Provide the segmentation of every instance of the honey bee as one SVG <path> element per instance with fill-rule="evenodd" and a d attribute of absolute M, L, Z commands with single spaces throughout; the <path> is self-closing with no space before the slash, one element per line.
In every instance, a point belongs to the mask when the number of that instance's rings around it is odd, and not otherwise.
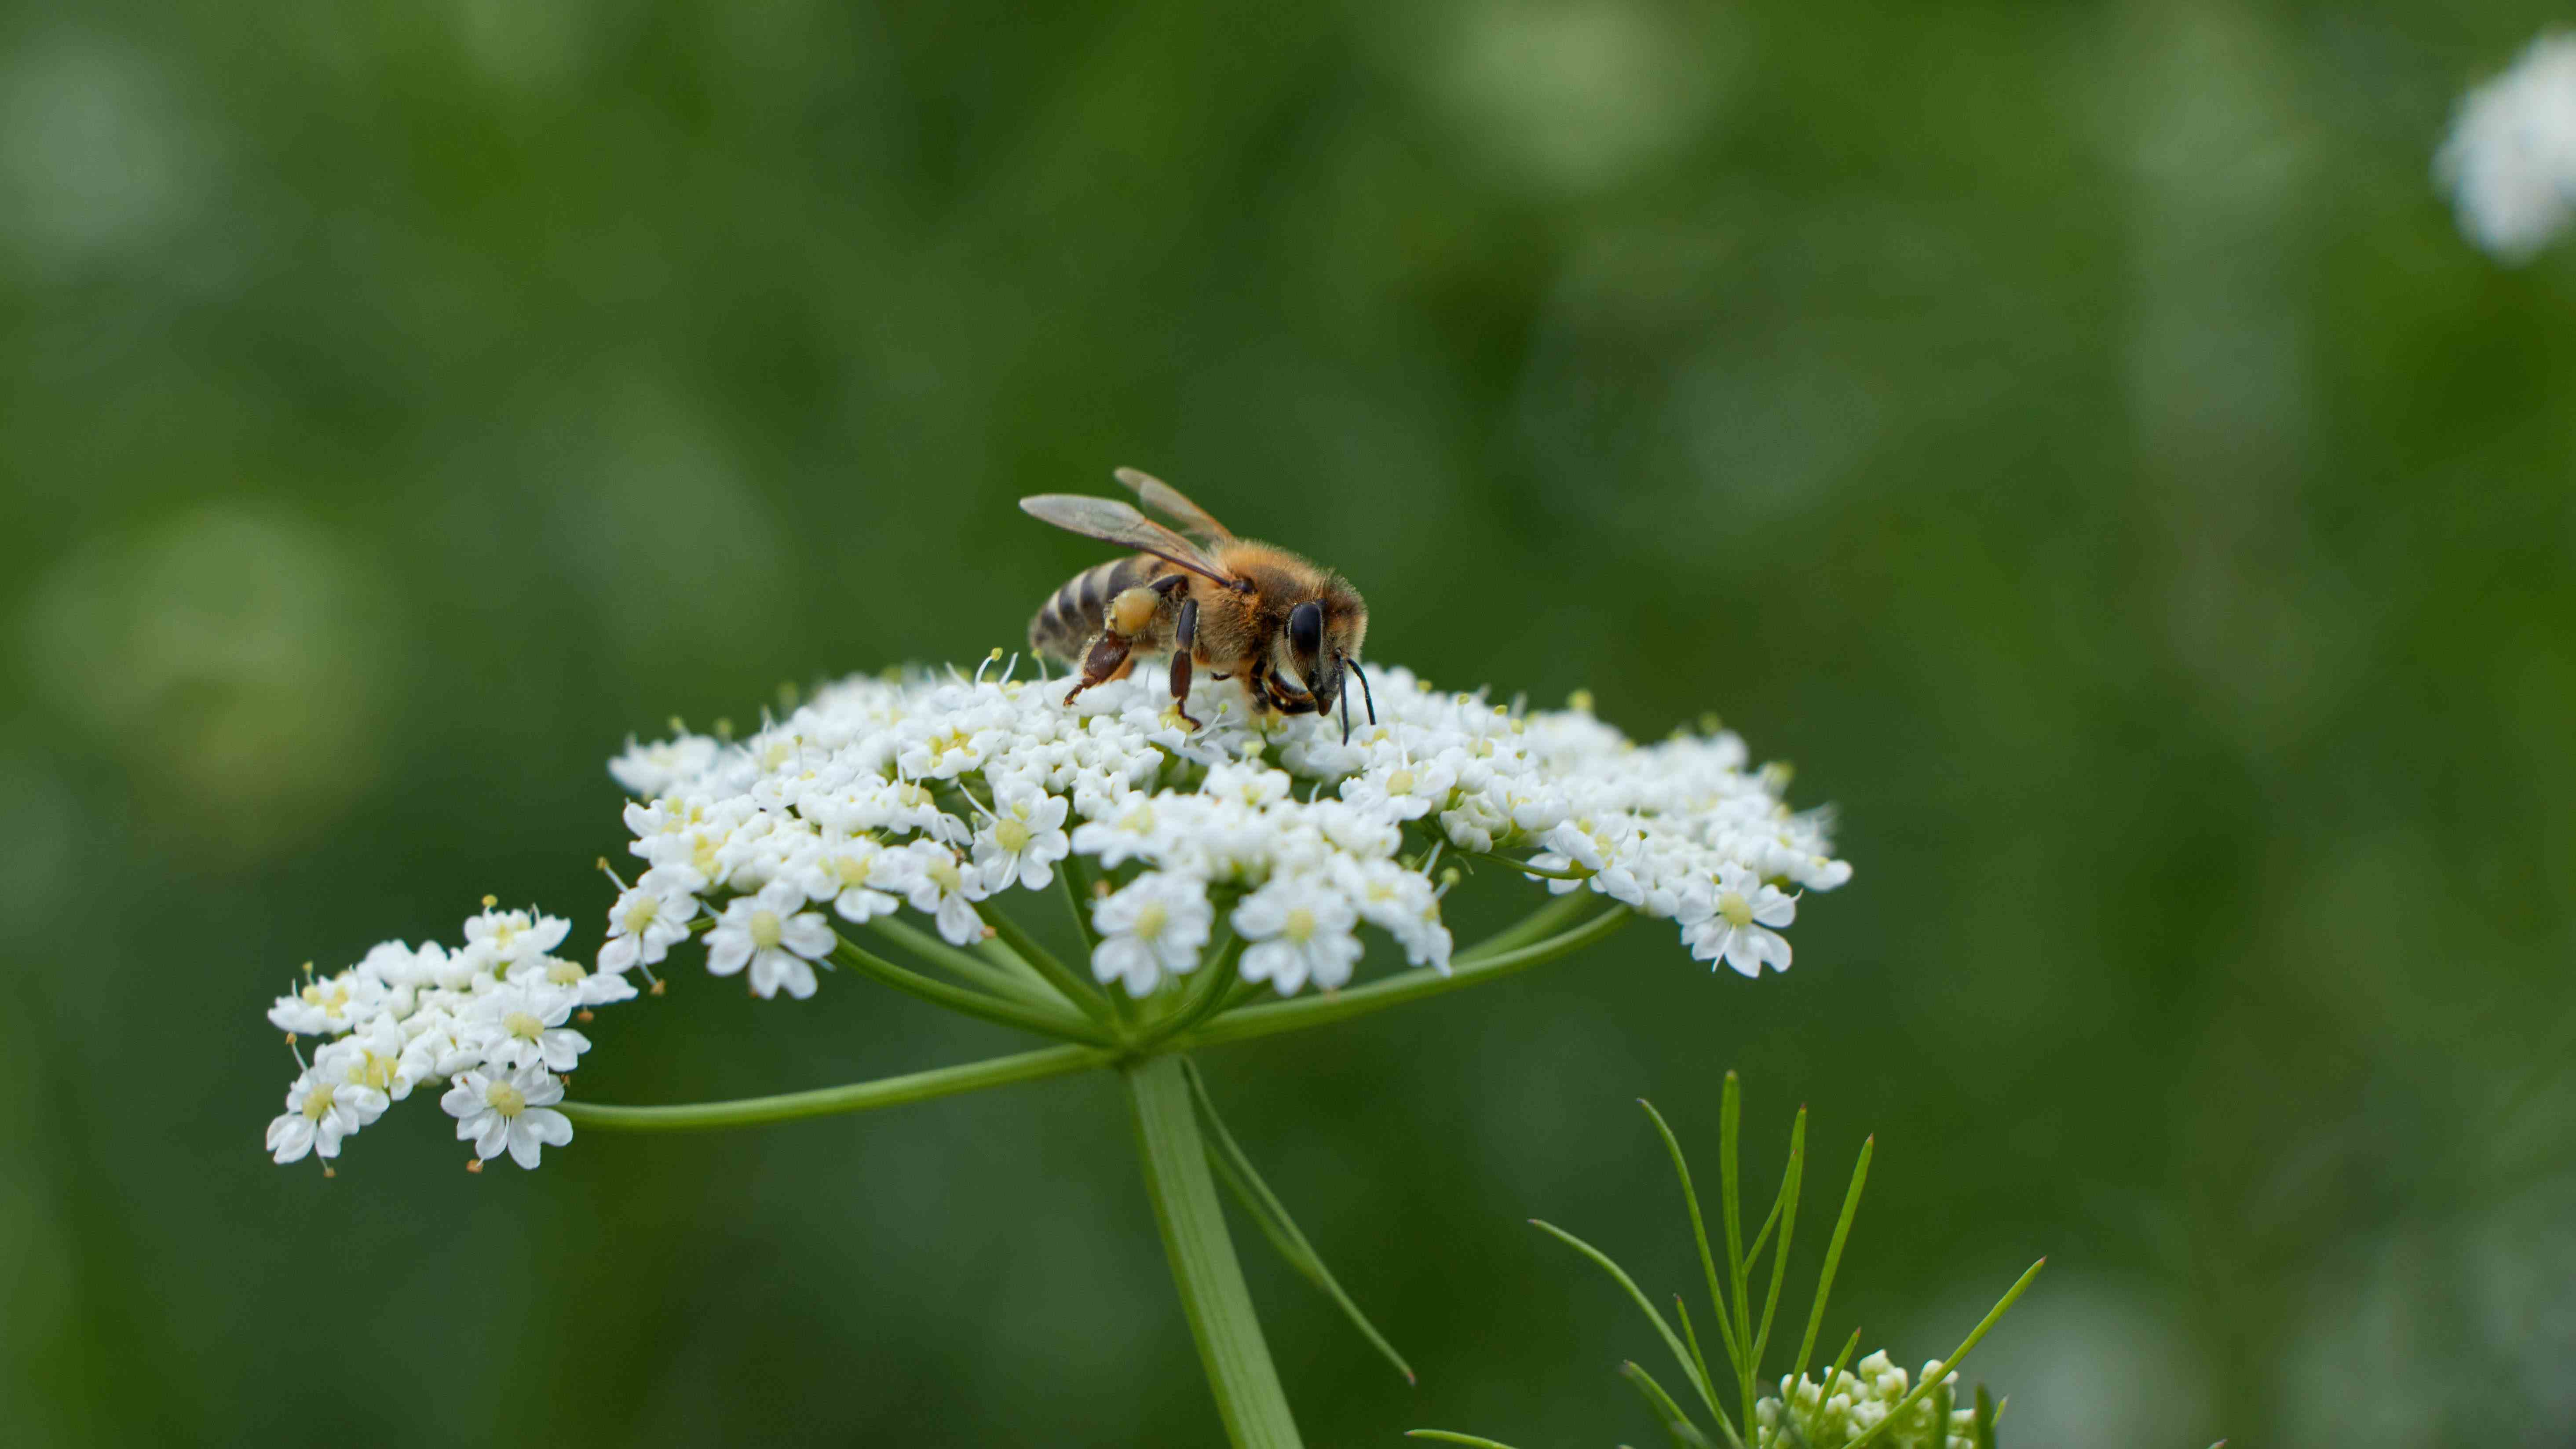
<path fill-rule="evenodd" d="M 1216 679 L 1240 678 L 1256 713 L 1327 714 L 1339 703 L 1345 742 L 1351 728 L 1344 674 L 1358 675 L 1370 723 L 1375 724 L 1373 694 L 1358 659 L 1368 621 L 1361 594 L 1335 572 L 1279 547 L 1239 538 L 1174 488 L 1134 469 L 1120 468 L 1115 476 L 1148 506 L 1178 524 L 1180 533 L 1153 521 L 1126 501 L 1058 493 L 1020 499 L 1024 512 L 1069 531 L 1138 550 L 1135 554 L 1087 569 L 1057 589 L 1028 626 L 1031 649 L 1079 670 L 1066 704 L 1094 685 L 1125 677 L 1141 657 L 1169 655 L 1172 708 L 1191 729 L 1200 724 L 1185 711 L 1194 668 L 1207 668 Z"/>

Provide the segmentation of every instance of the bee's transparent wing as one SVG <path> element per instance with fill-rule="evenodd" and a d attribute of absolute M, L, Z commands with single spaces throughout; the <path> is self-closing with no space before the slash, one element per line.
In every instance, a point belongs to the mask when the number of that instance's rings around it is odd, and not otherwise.
<path fill-rule="evenodd" d="M 1206 547 L 1213 548 L 1233 541 L 1235 536 L 1211 515 L 1173 487 L 1139 470 L 1122 467 L 1115 470 L 1117 480 L 1137 493 L 1144 505 L 1174 520 L 1182 531 Z"/>
<path fill-rule="evenodd" d="M 1222 583 L 1234 583 L 1232 577 L 1197 545 L 1169 529 L 1146 518 L 1133 506 L 1117 500 L 1089 496 L 1053 494 L 1028 497 L 1019 500 L 1024 513 L 1072 532 L 1155 555 Z"/>

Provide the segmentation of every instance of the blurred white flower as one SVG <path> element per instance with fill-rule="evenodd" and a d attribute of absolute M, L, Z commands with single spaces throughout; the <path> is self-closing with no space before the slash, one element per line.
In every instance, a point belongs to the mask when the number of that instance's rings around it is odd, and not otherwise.
<path fill-rule="evenodd" d="M 1914 1378 L 1879 1350 L 1845 1371 L 1826 1370 L 1824 1383 L 1810 1377 L 1782 1378 L 1778 1396 L 1759 1399 L 1753 1416 L 1758 1438 L 1823 1445 L 1848 1443 L 1878 1429 L 1877 1441 L 1894 1449 L 1967 1449 L 1975 1429 L 1975 1409 L 1955 1407 L 1957 1374 L 1948 1374 L 1943 1381 L 1953 1387 L 1953 1407 L 1944 1420 L 1929 1394 L 1906 1409 L 1895 1425 L 1879 1430 L 1908 1392 Z M 1922 1366 L 1926 1377 L 1941 1368 L 1936 1360 Z M 1793 1432 L 1783 1433 L 1784 1418 L 1794 1426 Z"/>
<path fill-rule="evenodd" d="M 537 1066 L 507 1072 L 476 1070 L 463 1073 L 441 1100 L 441 1107 L 458 1120 L 457 1139 L 473 1141 L 478 1159 L 487 1160 L 505 1151 L 525 1170 L 539 1166 L 542 1146 L 568 1144 L 573 1134 L 569 1118 L 551 1108 L 564 1097 L 560 1080 Z"/>
<path fill-rule="evenodd" d="M 2463 231 L 2480 247 L 2508 262 L 2525 260 L 2559 235 L 2576 209 L 2576 36 L 2547 34 L 2532 42 L 2512 68 L 2473 90 L 2460 102 L 2451 131 L 2436 157 L 2436 178 L 2453 197 Z"/>

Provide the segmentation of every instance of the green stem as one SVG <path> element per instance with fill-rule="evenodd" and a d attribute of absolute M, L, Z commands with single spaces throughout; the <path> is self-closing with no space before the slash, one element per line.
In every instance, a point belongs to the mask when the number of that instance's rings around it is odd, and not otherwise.
<path fill-rule="evenodd" d="M 1087 862 L 1078 855 L 1069 855 L 1059 865 L 1059 882 L 1063 889 L 1068 908 L 1087 952 L 1097 947 L 1100 939 L 1090 916 L 1093 877 Z"/>
<path fill-rule="evenodd" d="M 994 1087 L 1066 1075 L 1112 1064 L 1110 1052 L 1079 1046 L 1061 1046 L 843 1086 L 749 1099 L 673 1106 L 618 1106 L 565 1101 L 558 1108 L 579 1127 L 636 1131 L 672 1131 L 750 1126 L 898 1106 Z"/>
<path fill-rule="evenodd" d="M 1463 857 L 1504 867 L 1521 874 L 1548 879 L 1574 881 L 1589 880 L 1595 872 L 1579 866 L 1568 868 L 1539 866 L 1507 856 L 1461 849 L 1457 853 Z"/>
<path fill-rule="evenodd" d="M 1626 924 L 1634 913 L 1619 906 L 1552 938 L 1497 955 L 1485 956 L 1472 953 L 1457 960 L 1447 975 L 1426 967 L 1357 988 L 1243 1009 L 1217 1018 L 1171 1043 L 1177 1050 L 1255 1038 L 1340 1021 L 1510 975 L 1596 943 Z"/>
<path fill-rule="evenodd" d="M 1103 997 L 1030 937 L 1024 927 L 989 901 L 978 901 L 973 906 L 1001 942 L 1045 979 L 1048 985 L 1071 1002 L 1112 1037 L 1124 1037 L 1124 1033 Z"/>
<path fill-rule="evenodd" d="M 894 988 L 951 1010 L 1060 1039 L 1106 1046 L 1108 1040 L 1085 1019 L 1060 1009 L 1040 1007 L 975 991 L 905 969 L 859 948 L 845 937 L 838 937 L 832 958 Z"/>
<path fill-rule="evenodd" d="M 1460 959 L 1476 959 L 1516 949 L 1547 937 L 1571 926 L 1594 908 L 1596 903 L 1607 898 L 1589 890 L 1576 890 L 1556 896 L 1518 921 L 1460 953 Z"/>
<path fill-rule="evenodd" d="M 1033 1006 L 1061 1009 L 1071 1006 L 1032 972 L 1023 975 L 988 961 L 972 952 L 951 945 L 931 932 L 926 932 L 890 914 L 874 918 L 867 923 L 868 929 L 899 945 L 921 959 L 940 965 L 961 979 L 992 992 Z"/>
<path fill-rule="evenodd" d="M 1167 1055 L 1148 1058 L 1125 1069 L 1144 1176 L 1173 1276 L 1228 1437 L 1236 1449 L 1297 1449 L 1301 1442 L 1270 1356 L 1225 1225 L 1182 1059 Z"/>
<path fill-rule="evenodd" d="M 756 1124 L 881 1107 L 1116 1064 L 1118 1052 L 1067 1046 L 892 1078 L 786 1095 L 693 1104 L 642 1107 L 566 1102 L 559 1107 L 578 1124 L 605 1129 L 662 1130 Z M 1352 990 L 1219 1015 L 1208 1025 L 1156 1045 L 1163 1053 L 1206 1042 L 1248 1039 L 1344 1019 L 1526 969 L 1606 937 L 1632 915 L 1621 907 L 1544 941 L 1497 953 L 1491 948 L 1521 932 L 1519 925 L 1458 956 L 1447 978 L 1427 968 Z M 946 1005 L 945 995 L 929 995 L 922 988 L 973 998 L 977 1007 L 1011 1007 L 850 950 L 901 979 L 890 984 Z M 1529 920 L 1562 921 L 1570 904 L 1588 904 L 1588 892 L 1543 906 Z M 1073 1024 L 1068 1016 L 1050 1026 Z"/>
<path fill-rule="evenodd" d="M 1200 966 L 1200 976 L 1188 982 L 1166 1019 L 1150 1024 L 1136 1043 L 1141 1052 L 1194 1027 L 1221 1009 L 1228 998 L 1238 959 L 1246 943 L 1227 925 L 1221 925 L 1222 942 L 1212 957 Z"/>

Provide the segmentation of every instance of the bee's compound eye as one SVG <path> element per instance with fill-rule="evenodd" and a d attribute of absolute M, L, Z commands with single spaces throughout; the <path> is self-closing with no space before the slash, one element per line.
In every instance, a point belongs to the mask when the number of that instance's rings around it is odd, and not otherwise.
<path fill-rule="evenodd" d="M 1320 652 L 1322 625 L 1320 603 L 1310 601 L 1296 606 L 1291 612 L 1288 623 L 1290 646 L 1301 660 L 1313 660 Z"/>

